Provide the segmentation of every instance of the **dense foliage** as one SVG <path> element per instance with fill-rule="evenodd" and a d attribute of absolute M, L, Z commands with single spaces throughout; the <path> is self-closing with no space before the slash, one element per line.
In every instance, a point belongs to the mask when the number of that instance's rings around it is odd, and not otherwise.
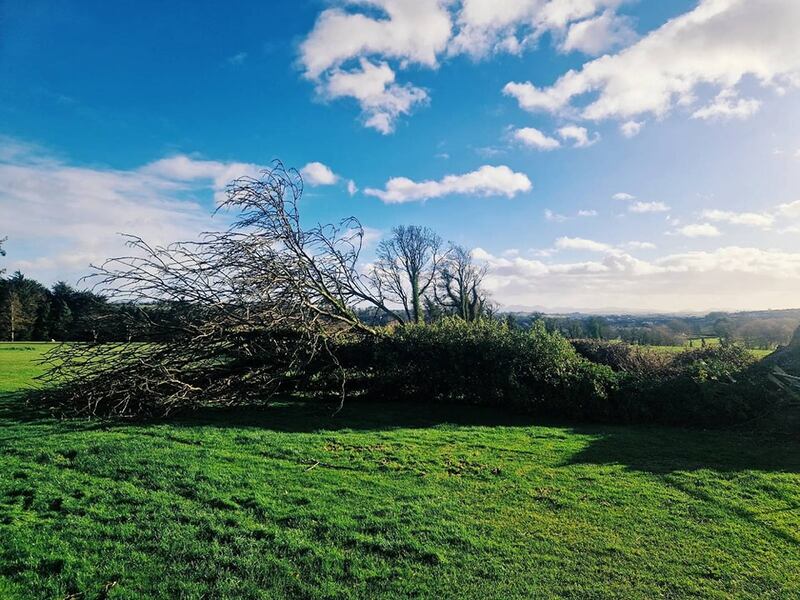
<path fill-rule="evenodd" d="M 110 339 L 126 339 L 128 331 L 125 326 L 124 314 L 137 312 L 130 307 L 108 304 L 104 298 L 88 291 L 79 291 L 63 282 L 58 282 L 49 289 L 37 281 L 16 272 L 8 278 L 0 278 L 0 339 L 22 341 L 91 341 L 99 338 Z"/>
<path fill-rule="evenodd" d="M 611 369 L 585 361 L 561 335 L 548 332 L 539 323 L 527 331 L 510 328 L 504 324 L 487 319 L 472 323 L 455 318 L 446 318 L 429 325 L 408 325 L 391 329 L 383 335 L 365 339 L 349 348 L 345 360 L 350 369 L 365 376 L 359 382 L 371 397 L 396 399 L 415 402 L 462 402 L 499 405 L 545 413 L 584 416 L 586 406 L 602 405 L 616 385 L 616 379 Z"/>
<path fill-rule="evenodd" d="M 504 411 L 522 411 L 559 418 L 625 423 L 658 423 L 715 426 L 744 422 L 768 414 L 778 400 L 777 390 L 768 381 L 767 372 L 741 345 L 729 344 L 688 350 L 671 355 L 618 342 L 583 340 L 571 343 L 556 332 L 548 332 L 541 322 L 524 331 L 490 319 L 471 324 L 451 317 L 428 325 L 409 325 L 387 329 L 383 335 L 346 344 L 338 350 L 348 372 L 348 385 L 352 397 L 406 402 L 421 405 L 457 402 L 501 406 Z"/>

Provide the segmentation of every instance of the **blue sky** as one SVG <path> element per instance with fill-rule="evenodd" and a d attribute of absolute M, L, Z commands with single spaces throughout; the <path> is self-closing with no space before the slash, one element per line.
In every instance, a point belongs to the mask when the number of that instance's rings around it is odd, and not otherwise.
<path fill-rule="evenodd" d="M 491 265 L 491 293 L 501 305 L 562 309 L 692 311 L 800 306 L 800 62 L 800 7 L 795 0 L 638 0 L 374 0 L 358 2 L 54 2 L 6 0 L 0 18 L 0 236 L 9 236 L 4 266 L 49 281 L 78 279 L 90 263 L 120 252 L 119 232 L 133 232 L 158 242 L 189 237 L 216 224 L 208 217 L 228 178 L 254 172 L 276 158 L 305 171 L 304 220 L 327 222 L 354 214 L 367 227 L 371 244 L 397 224 L 427 224 Z"/>

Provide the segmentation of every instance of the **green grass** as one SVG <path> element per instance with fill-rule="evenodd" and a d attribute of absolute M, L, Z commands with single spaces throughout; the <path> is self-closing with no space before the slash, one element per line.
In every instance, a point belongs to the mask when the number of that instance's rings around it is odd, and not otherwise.
<path fill-rule="evenodd" d="M 138 424 L 56 420 L 27 411 L 14 391 L 29 383 L 36 370 L 30 361 L 44 349 L 17 350 L 6 344 L 0 350 L 0 506 L 0 598 L 379 598 L 541 598 L 787 598 L 800 596 L 800 441 L 742 432 L 714 432 L 659 428 L 541 425 L 484 410 L 349 404 L 337 418 L 309 406 L 287 405 L 247 411 L 205 413 L 169 423 Z"/>
<path fill-rule="evenodd" d="M 647 345 L 642 347 L 650 349 L 658 352 L 662 352 L 670 354 L 676 354 L 687 350 L 701 348 L 699 342 L 695 342 L 691 348 L 688 344 L 681 346 L 677 345 L 669 346 L 665 346 Z M 748 350 L 756 359 L 761 359 L 767 356 L 773 352 L 773 350 L 757 349 L 750 349 Z M 707 345 L 713 346 L 718 345 L 718 340 L 716 344 L 713 341 Z"/>

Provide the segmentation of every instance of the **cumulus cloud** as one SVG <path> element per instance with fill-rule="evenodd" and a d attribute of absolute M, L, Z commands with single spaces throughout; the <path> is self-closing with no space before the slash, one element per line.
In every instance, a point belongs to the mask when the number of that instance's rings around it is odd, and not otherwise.
<path fill-rule="evenodd" d="M 763 85 L 779 88 L 800 83 L 800 46 L 797 42 L 797 31 L 800 26 L 800 4 L 795 0 L 702 0 L 695 9 L 673 19 L 617 54 L 603 56 L 563 75 L 551 87 L 538 87 L 529 82 L 508 82 L 503 93 L 515 98 L 523 110 L 561 112 L 571 107 L 574 100 L 587 97 L 586 103 L 575 108 L 582 118 L 593 120 L 611 118 L 630 120 L 644 113 L 662 117 L 676 106 L 694 104 L 699 86 L 706 84 L 723 90 L 734 90 L 744 77 L 750 76 Z M 728 111 L 738 116 L 754 109 L 755 105 L 733 100 L 727 91 L 715 109 L 709 108 L 707 115 Z"/>
<path fill-rule="evenodd" d="M 397 120 L 428 100 L 428 92 L 408 82 L 396 83 L 396 73 L 410 65 L 437 68 L 441 57 L 467 54 L 476 60 L 496 52 L 519 54 L 528 46 L 533 46 L 544 33 L 551 32 L 561 50 L 596 53 L 629 41 L 633 35 L 628 19 L 616 15 L 614 10 L 623 0 L 465 0 L 461 3 L 445 0 L 332 0 L 331 6 L 320 13 L 312 29 L 300 44 L 298 61 L 306 79 L 314 83 L 322 99 L 354 98 L 361 107 L 364 125 L 385 134 L 395 130 Z"/>
<path fill-rule="evenodd" d="M 552 150 L 560 147 L 560 142 L 556 139 L 548 136 L 536 128 L 530 127 L 519 128 L 513 131 L 513 138 L 529 147 L 536 148 L 540 150 Z"/>
<path fill-rule="evenodd" d="M 341 65 L 350 59 L 372 55 L 380 55 L 432 67 L 436 66 L 438 54 L 444 50 L 451 33 L 451 18 L 443 2 L 439 0 L 370 0 L 363 2 L 336 1 L 337 6 L 324 10 L 318 17 L 312 30 L 300 45 L 300 59 L 308 77 L 315 78 L 322 76 L 327 70 Z M 349 12 L 346 8 L 354 5 L 377 9 L 383 14 L 373 16 L 365 12 Z"/>
<path fill-rule="evenodd" d="M 702 211 L 701 217 L 713 221 L 731 223 L 729 224 L 757 227 L 765 229 L 769 229 L 775 222 L 775 216 L 768 213 L 738 212 L 711 209 Z"/>
<path fill-rule="evenodd" d="M 361 108 L 365 126 L 386 134 L 393 133 L 398 116 L 409 114 L 416 105 L 424 103 L 428 100 L 427 91 L 409 84 L 402 85 L 395 83 L 395 72 L 385 61 L 376 64 L 366 59 L 360 59 L 358 68 L 349 70 L 335 69 L 318 88 L 322 95 L 331 99 L 351 97 L 357 100 Z"/>
<path fill-rule="evenodd" d="M 300 169 L 300 173 L 305 183 L 312 186 L 334 185 L 340 178 L 326 165 L 317 161 L 308 163 Z"/>
<path fill-rule="evenodd" d="M 300 62 L 306 78 L 316 83 L 319 94 L 330 99 L 349 97 L 356 99 L 362 109 L 365 125 L 385 134 L 394 130 L 396 120 L 427 99 L 427 92 L 411 84 L 395 83 L 395 70 L 386 61 L 390 59 L 399 61 L 400 66 L 416 64 L 432 68 L 437 67 L 438 55 L 444 51 L 451 34 L 451 18 L 444 2 L 437 0 L 372 0 L 356 3 L 342 0 L 320 13 L 312 30 L 300 45 Z M 380 11 L 350 12 L 350 7 L 361 7 Z M 346 63 L 358 61 L 358 67 L 351 69 L 344 68 Z M 381 56 L 384 60 L 374 62 L 368 59 L 373 56 Z"/>
<path fill-rule="evenodd" d="M 596 132 L 592 138 L 590 139 L 587 128 L 574 125 L 568 125 L 558 129 L 557 133 L 563 140 L 572 140 L 574 148 L 586 148 L 596 143 L 600 138 L 600 134 Z"/>
<path fill-rule="evenodd" d="M 737 118 L 740 119 L 745 119 L 756 113 L 762 105 L 761 101 L 754 99 L 740 99 L 736 90 L 730 89 L 725 89 L 718 94 L 711 103 L 697 110 L 692 114 L 692 118 L 708 120 L 720 120 Z"/>
<path fill-rule="evenodd" d="M 644 122 L 640 121 L 630 120 L 625 122 L 620 125 L 620 131 L 624 137 L 628 138 L 632 138 L 638 135 L 641 131 L 644 126 Z"/>
<path fill-rule="evenodd" d="M 697 224 L 689 224 L 675 230 L 675 234 L 690 238 L 705 237 L 717 237 L 721 235 L 721 233 L 717 227 L 709 223 L 699 223 Z"/>
<path fill-rule="evenodd" d="M 626 45 L 634 41 L 637 37 L 629 18 L 617 15 L 610 11 L 606 11 L 599 16 L 574 23 L 569 28 L 565 38 L 560 47 L 563 52 L 579 51 L 589 55 L 599 55 L 613 48 Z"/>
<path fill-rule="evenodd" d="M 437 181 L 433 180 L 417 182 L 405 177 L 395 177 L 388 180 L 384 189 L 367 188 L 365 194 L 377 197 L 386 203 L 391 204 L 425 200 L 453 194 L 485 196 L 501 196 L 512 197 L 519 193 L 529 191 L 533 185 L 525 174 L 515 172 L 505 165 L 497 166 L 484 165 L 474 171 L 458 175 L 448 175 Z"/>
<path fill-rule="evenodd" d="M 517 54 L 529 46 L 533 46 L 544 33 L 551 32 L 563 47 L 570 35 L 570 24 L 586 23 L 573 33 L 569 47 L 563 50 L 576 50 L 592 53 L 620 44 L 628 33 L 628 22 L 615 16 L 610 9 L 621 4 L 621 0 L 464 0 L 456 18 L 457 31 L 448 48 L 449 54 L 466 54 L 476 59 L 492 53 L 506 52 Z"/>

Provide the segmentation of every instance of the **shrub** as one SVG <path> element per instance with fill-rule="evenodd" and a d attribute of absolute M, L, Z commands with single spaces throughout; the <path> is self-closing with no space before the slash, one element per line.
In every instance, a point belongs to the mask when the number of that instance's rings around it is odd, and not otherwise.
<path fill-rule="evenodd" d="M 427 325 L 407 325 L 388 330 L 378 338 L 364 340 L 345 349 L 342 354 L 350 372 L 371 397 L 420 402 L 463 402 L 512 406 L 561 416 L 592 417 L 597 412 L 606 413 L 609 393 L 616 387 L 616 375 L 607 367 L 593 364 L 579 356 L 569 342 L 559 334 L 547 332 L 542 324 L 537 324 L 529 331 L 511 329 L 504 324 L 489 320 L 470 323 L 452 317 Z"/>
<path fill-rule="evenodd" d="M 642 375 L 650 375 L 665 374 L 671 367 L 673 361 L 671 355 L 651 349 L 620 342 L 606 341 L 590 339 L 579 339 L 571 341 L 579 355 L 593 362 L 611 367 L 615 372 L 623 371 L 631 374 Z"/>
<path fill-rule="evenodd" d="M 747 350 L 737 345 L 728 344 L 685 351 L 674 356 L 668 368 L 659 372 L 644 374 L 630 374 L 623 380 L 616 403 L 619 418 L 625 421 L 652 422 L 671 424 L 717 426 L 742 422 L 765 414 L 774 403 L 774 398 L 767 385 L 764 370 Z"/>
<path fill-rule="evenodd" d="M 570 343 L 557 332 L 548 332 L 540 322 L 525 332 L 494 321 L 467 323 L 456 318 L 425 325 L 406 325 L 388 329 L 378 338 L 353 340 L 339 347 L 339 355 L 348 372 L 350 395 L 423 404 L 461 402 L 496 405 L 555 417 L 610 422 L 649 422 L 669 424 L 717 426 L 744 421 L 766 412 L 773 400 L 767 387 L 764 372 L 747 350 L 734 344 L 688 350 L 673 356 L 621 343 L 583 340 Z"/>

